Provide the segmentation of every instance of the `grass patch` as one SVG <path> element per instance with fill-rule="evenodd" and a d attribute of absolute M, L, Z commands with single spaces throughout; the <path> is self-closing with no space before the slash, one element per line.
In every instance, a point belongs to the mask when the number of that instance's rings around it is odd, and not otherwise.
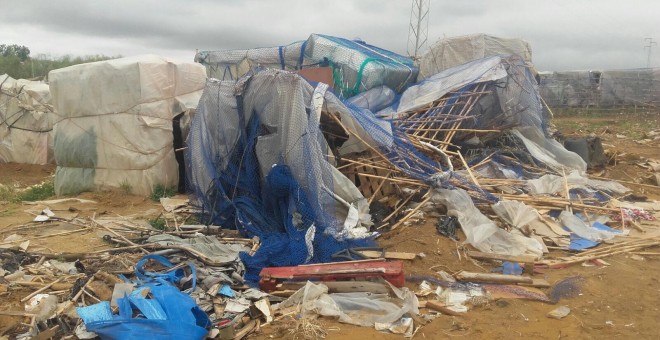
<path fill-rule="evenodd" d="M 132 194 L 132 187 L 128 181 L 129 180 L 125 180 L 120 183 L 120 188 L 124 193 L 128 194 Z"/>
<path fill-rule="evenodd" d="M 161 184 L 157 184 L 153 189 L 150 195 L 150 198 L 154 201 L 158 202 L 162 197 L 171 197 L 175 195 L 177 190 L 173 187 L 165 187 L 165 186 Z"/>
<path fill-rule="evenodd" d="M 17 194 L 17 190 L 11 186 L 5 185 L 0 184 L 0 201 L 11 202 L 15 202 L 16 200 Z"/>
<path fill-rule="evenodd" d="M 34 201 L 43 200 L 55 196 L 54 185 L 52 181 L 49 181 L 26 188 L 25 190 L 5 185 L 0 185 L 0 201 L 12 202 L 13 203 L 18 203 L 22 201 Z"/>
<path fill-rule="evenodd" d="M 30 187 L 18 195 L 21 201 L 34 201 L 43 200 L 55 196 L 54 186 L 53 182 L 46 182 Z"/>
<path fill-rule="evenodd" d="M 159 216 L 160 217 L 153 218 L 148 220 L 148 223 L 154 228 L 160 230 L 165 230 L 167 226 L 166 223 L 165 219 Z"/>

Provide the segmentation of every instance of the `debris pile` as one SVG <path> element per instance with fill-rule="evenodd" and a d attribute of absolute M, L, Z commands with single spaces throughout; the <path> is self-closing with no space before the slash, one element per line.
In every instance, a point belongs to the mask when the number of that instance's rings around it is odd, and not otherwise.
<path fill-rule="evenodd" d="M 184 153 L 189 198 L 161 198 L 157 226 L 137 216 L 80 216 L 77 209 L 53 209 L 54 201 L 40 202 L 30 209 L 36 220 L 3 231 L 1 288 L 6 295 L 28 286 L 37 289 L 24 299 L 26 309 L 4 312 L 30 319 L 14 331 L 19 338 L 65 336 L 108 339 L 145 337 L 240 339 L 255 333 L 321 338 L 333 330 L 322 326 L 320 316 L 411 337 L 429 321 L 442 315 L 457 317 L 471 309 L 516 298 L 556 304 L 579 293 L 584 278 L 572 277 L 552 285 L 537 273 L 578 263 L 602 263 L 605 257 L 660 245 L 658 233 L 646 233 L 642 222 L 655 220 L 658 202 L 624 202 L 629 189 L 619 183 L 588 177 L 586 160 L 551 137 L 550 112 L 541 99 L 533 70 L 521 56 L 490 56 L 432 73 L 416 83 L 417 70 L 412 60 L 361 42 L 314 34 L 307 41 L 280 47 L 238 51 L 199 52 L 196 58 L 220 79 L 208 79 L 193 116 Z M 495 264 L 493 271 L 439 271 L 423 276 L 406 271 L 405 261 L 426 261 L 426 254 L 398 252 L 378 247 L 379 238 L 422 226 L 424 221 L 432 220 L 439 236 L 455 244 L 457 256 Z M 107 244 L 106 249 L 83 253 L 32 252 L 29 243 L 39 237 L 97 232 Z M 64 134 L 66 143 L 80 144 L 81 156 L 103 154 L 96 143 L 73 142 L 101 126 L 89 122 L 82 135 Z M 97 186 L 97 180 L 83 176 L 89 168 L 98 177 L 104 170 L 91 163 L 65 177 L 72 185 Z M 29 238 L 27 231 L 37 227 L 46 229 L 59 223 L 75 229 Z M 179 110 L 163 109 L 152 123 L 170 133 L 161 123 L 190 105 Z M 64 96 L 62 78 L 73 70 L 54 72 L 54 94 Z M 81 110 L 71 110 L 74 119 L 58 122 L 58 132 L 80 118 L 91 119 Z M 333 80 L 326 83 L 308 79 L 327 66 Z M 151 142 L 168 144 L 162 153 L 171 157 L 171 136 L 162 136 Z M 562 305 L 547 315 L 560 320 L 571 312 Z M 101 111 L 132 113 L 131 109 L 107 109 Z M 152 182 L 132 183 L 142 191 Z M 117 175 L 106 184 L 120 185 Z M 131 104 L 149 106 L 139 98 Z M 139 80 L 122 80 L 138 86 Z M 429 263 L 429 269 L 443 264 Z"/>

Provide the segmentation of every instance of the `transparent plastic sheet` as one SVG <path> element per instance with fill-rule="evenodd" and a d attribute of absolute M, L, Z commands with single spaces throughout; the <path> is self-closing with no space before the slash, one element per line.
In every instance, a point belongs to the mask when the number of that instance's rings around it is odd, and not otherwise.
<path fill-rule="evenodd" d="M 377 112 L 386 107 L 389 107 L 394 101 L 396 97 L 396 92 L 384 85 L 382 86 L 378 86 L 347 99 L 348 102 L 356 106 L 373 112 Z"/>
<path fill-rule="evenodd" d="M 519 229 L 535 221 L 539 220 L 539 215 L 536 210 L 519 201 L 500 201 L 492 205 L 492 208 L 495 213 L 507 223 Z"/>
<path fill-rule="evenodd" d="M 303 41 L 298 41 L 288 45 L 240 50 L 210 51 L 200 51 L 196 56 L 196 61 L 205 66 L 209 77 L 221 80 L 237 80 L 246 74 L 255 71 L 258 67 L 286 70 L 298 70 L 301 66 L 301 57 Z"/>
<path fill-rule="evenodd" d="M 378 294 L 366 292 L 346 293 L 336 293 L 328 294 L 328 288 L 322 283 L 315 283 L 308 281 L 305 286 L 279 305 L 274 305 L 275 310 L 293 306 L 299 306 L 302 317 L 308 317 L 320 315 L 338 318 L 340 322 L 369 327 L 374 327 L 376 323 L 381 324 L 393 324 L 406 314 L 418 314 L 419 303 L 416 296 L 405 287 L 400 289 L 391 287 L 394 294 L 391 298 L 388 294 Z"/>
<path fill-rule="evenodd" d="M 431 46 L 427 52 L 421 57 L 420 64 L 420 74 L 418 79 L 422 80 L 432 76 L 444 70 L 475 60 L 494 55 L 508 55 L 515 54 L 521 56 L 525 62 L 531 64 L 532 60 L 532 53 L 530 45 L 525 40 L 496 37 L 484 34 L 474 34 L 468 35 L 441 39 Z"/>
<path fill-rule="evenodd" d="M 502 57 L 498 56 L 494 56 L 478 60 L 454 67 L 434 75 L 408 88 L 402 95 L 396 112 L 403 112 L 419 108 L 440 98 L 451 91 L 462 87 L 469 84 L 495 80 L 507 77 L 507 72 L 502 63 Z"/>
<path fill-rule="evenodd" d="M 615 233 L 597 229 L 589 226 L 588 224 L 578 217 L 567 211 L 562 211 L 559 218 L 564 227 L 568 228 L 571 232 L 582 238 L 592 241 L 599 242 L 605 241 L 621 235 L 620 233 Z"/>
<path fill-rule="evenodd" d="M 48 84 L 20 79 L 16 80 L 6 75 L 0 75 L 0 162 L 10 162 L 32 164 L 45 164 L 53 162 L 54 158 L 53 151 L 53 125 L 57 119 L 57 115 L 53 112 Z"/>
<path fill-rule="evenodd" d="M 332 261 L 331 254 L 351 246 L 370 246 L 372 241 L 366 229 L 371 222 L 366 200 L 352 182 L 340 173 L 330 161 L 328 146 L 319 128 L 320 111 L 325 101 L 340 101 L 321 87 L 315 89 L 297 74 L 270 69 L 264 69 L 251 76 L 242 78 L 238 83 L 209 81 L 199 105 L 188 141 L 188 178 L 194 201 L 201 205 L 209 223 L 238 228 L 247 237 L 258 236 L 262 239 L 262 246 L 253 256 L 243 253 L 239 256 L 246 266 L 246 281 L 255 285 L 264 266 L 283 266 Z"/>
<path fill-rule="evenodd" d="M 590 179 L 582 175 L 577 171 L 572 171 L 566 176 L 566 180 L 564 177 L 550 174 L 547 174 L 539 178 L 527 181 L 527 186 L 531 194 L 535 195 L 552 194 L 565 191 L 565 182 L 569 184 L 569 188 L 593 189 L 619 195 L 623 194 L 630 191 L 630 189 L 614 181 L 607 181 Z"/>
<path fill-rule="evenodd" d="M 514 135 L 522 141 L 529 152 L 535 159 L 556 171 L 561 171 L 566 168 L 577 170 L 582 173 L 586 172 L 587 165 L 581 157 L 575 153 L 567 150 L 558 142 L 555 140 L 544 136 L 540 129 L 533 127 L 520 127 L 512 130 Z"/>
<path fill-rule="evenodd" d="M 465 190 L 461 189 L 448 190 L 446 189 L 441 189 L 434 193 L 433 200 L 446 206 L 448 210 L 447 215 L 457 217 L 463 231 L 466 236 L 466 243 L 470 244 L 481 251 L 491 253 L 512 255 L 531 254 L 541 258 L 543 251 L 542 245 L 535 239 L 524 236 L 516 230 L 508 232 L 500 228 L 478 210 Z"/>

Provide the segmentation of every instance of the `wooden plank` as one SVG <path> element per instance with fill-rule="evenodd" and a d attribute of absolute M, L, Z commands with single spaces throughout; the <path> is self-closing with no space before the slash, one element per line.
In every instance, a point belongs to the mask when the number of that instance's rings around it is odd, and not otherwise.
<path fill-rule="evenodd" d="M 508 284 L 526 283 L 531 284 L 533 283 L 533 279 L 527 276 L 507 275 L 502 274 L 482 273 L 477 273 L 462 271 L 455 275 L 455 278 L 460 281 L 477 282 L 497 283 Z"/>
<path fill-rule="evenodd" d="M 469 257 L 477 259 L 481 259 L 494 260 L 514 262 L 523 263 L 534 263 L 538 258 L 532 255 L 520 255 L 516 256 L 497 254 L 480 252 L 478 251 L 468 251 L 467 253 Z"/>
<path fill-rule="evenodd" d="M 368 292 L 380 294 L 385 294 L 390 293 L 390 288 L 386 284 L 366 281 L 323 281 L 322 283 L 328 287 L 329 293 L 341 293 L 364 292 Z M 276 286 L 279 290 L 280 294 L 284 294 L 284 292 L 295 291 L 305 286 L 306 282 L 286 282 Z M 274 292 L 270 294 L 279 296 Z"/>
<path fill-rule="evenodd" d="M 402 252 L 385 251 L 384 258 L 388 259 L 411 260 L 415 259 L 418 255 L 414 253 Z M 362 251 L 356 251 L 360 254 L 366 257 L 371 258 L 379 258 L 383 257 L 383 253 L 379 251 L 364 250 Z"/>
<path fill-rule="evenodd" d="M 531 279 L 534 281 L 530 284 L 526 283 L 520 283 L 517 285 L 526 286 L 540 288 L 549 288 L 551 284 L 544 279 Z"/>
<path fill-rule="evenodd" d="M 457 316 L 462 316 L 462 314 L 454 311 L 446 307 L 445 305 L 438 301 L 430 300 L 431 301 L 426 301 L 426 308 L 434 310 L 446 315 Z"/>

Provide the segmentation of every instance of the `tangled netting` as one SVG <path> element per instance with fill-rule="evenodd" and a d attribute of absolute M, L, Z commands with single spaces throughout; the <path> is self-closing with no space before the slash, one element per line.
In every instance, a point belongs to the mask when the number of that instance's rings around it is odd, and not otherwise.
<path fill-rule="evenodd" d="M 254 284 L 262 267 L 296 265 L 307 263 L 332 262 L 332 254 L 348 247 L 373 245 L 373 241 L 358 223 L 344 225 L 349 213 L 359 207 L 364 199 L 351 182 L 340 174 L 327 160 L 328 148 L 318 125 L 317 112 L 309 109 L 313 88 L 297 75 L 283 71 L 265 70 L 238 83 L 209 80 L 199 105 L 188 140 L 187 159 L 189 188 L 192 192 L 193 199 L 203 210 L 203 222 L 237 229 L 246 237 L 258 236 L 263 243 L 254 256 L 242 253 L 241 258 L 247 267 L 246 280 Z M 358 234 L 349 233 L 361 229 L 365 232 Z"/>

